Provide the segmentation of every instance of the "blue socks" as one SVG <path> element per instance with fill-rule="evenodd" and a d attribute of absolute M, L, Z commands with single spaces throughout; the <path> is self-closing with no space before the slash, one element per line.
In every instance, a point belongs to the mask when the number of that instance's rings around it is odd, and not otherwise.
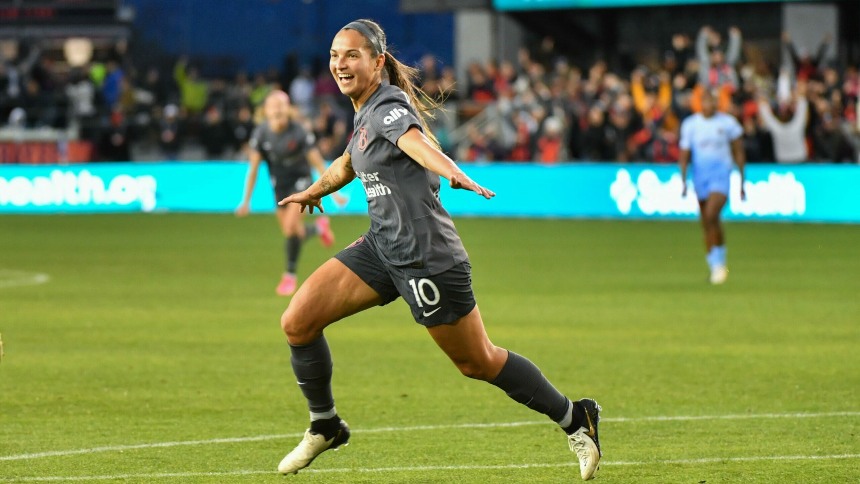
<path fill-rule="evenodd" d="M 725 246 L 713 246 L 705 258 L 710 268 L 712 269 L 719 266 L 726 266 L 727 254 L 727 250 Z"/>

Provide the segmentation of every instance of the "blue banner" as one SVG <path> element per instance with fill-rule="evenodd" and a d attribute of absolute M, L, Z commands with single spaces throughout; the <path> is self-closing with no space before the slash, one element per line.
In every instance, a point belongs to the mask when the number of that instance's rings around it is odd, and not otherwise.
<path fill-rule="evenodd" d="M 690 182 L 688 196 L 682 197 L 682 184 L 678 169 L 670 165 L 589 163 L 552 165 L 498 163 L 482 165 L 461 165 L 469 176 L 498 194 L 493 200 L 486 200 L 470 192 L 450 189 L 443 180 L 442 201 L 452 215 L 507 217 L 555 217 L 665 219 L 693 219 L 698 217 L 698 203 Z M 231 212 L 241 201 L 247 165 L 233 162 L 123 163 L 54 166 L 0 165 L 0 213 L 88 213 L 111 212 Z M 747 166 L 746 199 L 741 201 L 738 172 L 733 173 L 731 191 L 724 218 L 738 220 L 860 223 L 860 165 L 791 165 L 753 164 Z M 347 203 L 339 207 L 330 196 L 324 200 L 325 211 L 334 214 L 365 214 L 367 209 L 365 188 L 357 180 L 340 190 Z M 276 204 L 264 167 L 251 200 L 251 211 L 271 212 Z"/>

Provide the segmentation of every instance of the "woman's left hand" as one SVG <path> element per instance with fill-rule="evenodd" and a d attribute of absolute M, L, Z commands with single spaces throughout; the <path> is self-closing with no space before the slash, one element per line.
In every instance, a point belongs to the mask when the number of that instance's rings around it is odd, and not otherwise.
<path fill-rule="evenodd" d="M 464 173 L 460 172 L 451 176 L 449 181 L 452 188 L 457 189 L 463 189 L 472 191 L 482 196 L 487 199 L 493 198 L 496 194 L 492 191 L 479 185 L 470 178 Z"/>

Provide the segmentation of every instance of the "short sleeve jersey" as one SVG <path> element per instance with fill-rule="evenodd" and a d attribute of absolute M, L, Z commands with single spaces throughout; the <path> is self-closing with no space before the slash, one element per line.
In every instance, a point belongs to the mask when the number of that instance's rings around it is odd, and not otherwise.
<path fill-rule="evenodd" d="M 249 140 L 249 146 L 259 152 L 268 165 L 270 176 L 276 180 L 282 180 L 286 178 L 310 176 L 310 168 L 307 158 L 307 154 L 314 144 L 314 137 L 297 123 L 293 122 L 288 123 L 285 129 L 277 133 L 270 129 L 267 122 L 263 122 L 256 127 Z"/>
<path fill-rule="evenodd" d="M 371 223 L 369 235 L 374 238 L 382 260 L 415 275 L 432 275 L 440 273 L 469 258 L 448 212 L 442 207 L 439 196 L 440 177 L 410 158 L 397 145 L 397 140 L 413 126 L 422 129 L 415 110 L 401 89 L 384 83 L 371 96 L 355 115 L 354 133 L 347 147 L 355 173 L 365 189 Z"/>
<path fill-rule="evenodd" d="M 701 168 L 716 167 L 731 167 L 733 160 L 731 149 L 731 142 L 743 135 L 743 129 L 734 117 L 724 113 L 716 113 L 708 118 L 699 113 L 686 117 L 681 126 L 680 148 L 691 151 L 693 166 Z"/>

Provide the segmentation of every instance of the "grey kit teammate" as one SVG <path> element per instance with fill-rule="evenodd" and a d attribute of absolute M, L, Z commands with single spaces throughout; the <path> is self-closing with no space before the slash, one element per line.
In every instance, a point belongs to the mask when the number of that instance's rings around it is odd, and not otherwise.
<path fill-rule="evenodd" d="M 290 119 L 290 103 L 288 95 L 284 91 L 274 90 L 267 96 L 263 106 L 265 121 L 257 126 L 250 139 L 249 169 L 242 202 L 236 211 L 237 217 L 249 214 L 249 205 L 258 174 L 260 164 L 264 159 L 267 164 L 271 184 L 277 201 L 306 188 L 311 184 L 310 164 L 321 175 L 325 169 L 324 159 L 313 143 L 313 137 L 299 124 Z M 302 212 L 298 206 L 278 206 L 275 212 L 284 238 L 285 270 L 275 292 L 283 297 L 295 293 L 297 282 L 296 270 L 301 247 L 305 239 L 317 234 L 325 247 L 333 245 L 334 237 L 327 217 L 317 217 L 313 224 L 304 225 Z"/>
<path fill-rule="evenodd" d="M 409 304 L 414 319 L 425 327 L 433 339 L 465 376 L 488 382 L 502 389 L 513 399 L 555 420 L 566 432 L 570 448 L 578 455 L 582 479 L 591 479 L 598 467 L 600 452 L 598 437 L 599 406 L 591 399 L 572 401 L 555 389 L 530 360 L 493 344 L 488 337 L 471 288 L 471 265 L 457 232 L 439 198 L 440 176 L 446 178 L 453 188 L 469 190 L 488 199 L 496 194 L 472 181 L 440 149 L 424 120 L 424 112 L 435 107 L 414 85 L 416 70 L 402 64 L 386 51 L 385 33 L 371 20 L 357 20 L 346 25 L 335 35 L 330 52 L 330 69 L 341 91 L 350 98 L 356 111 L 354 134 L 346 150 L 311 187 L 281 200 L 280 205 L 295 203 L 308 210 L 321 209 L 321 198 L 359 177 L 367 195 L 370 227 L 367 233 L 316 270 L 299 288 L 280 320 L 290 345 L 292 368 L 309 407 L 311 424 L 300 444 L 283 459 L 278 468 L 281 473 L 294 473 L 307 466 L 321 453 L 349 442 L 349 427 L 337 414 L 331 389 L 332 359 L 322 330 L 331 324 L 357 312 L 402 298 Z"/>

